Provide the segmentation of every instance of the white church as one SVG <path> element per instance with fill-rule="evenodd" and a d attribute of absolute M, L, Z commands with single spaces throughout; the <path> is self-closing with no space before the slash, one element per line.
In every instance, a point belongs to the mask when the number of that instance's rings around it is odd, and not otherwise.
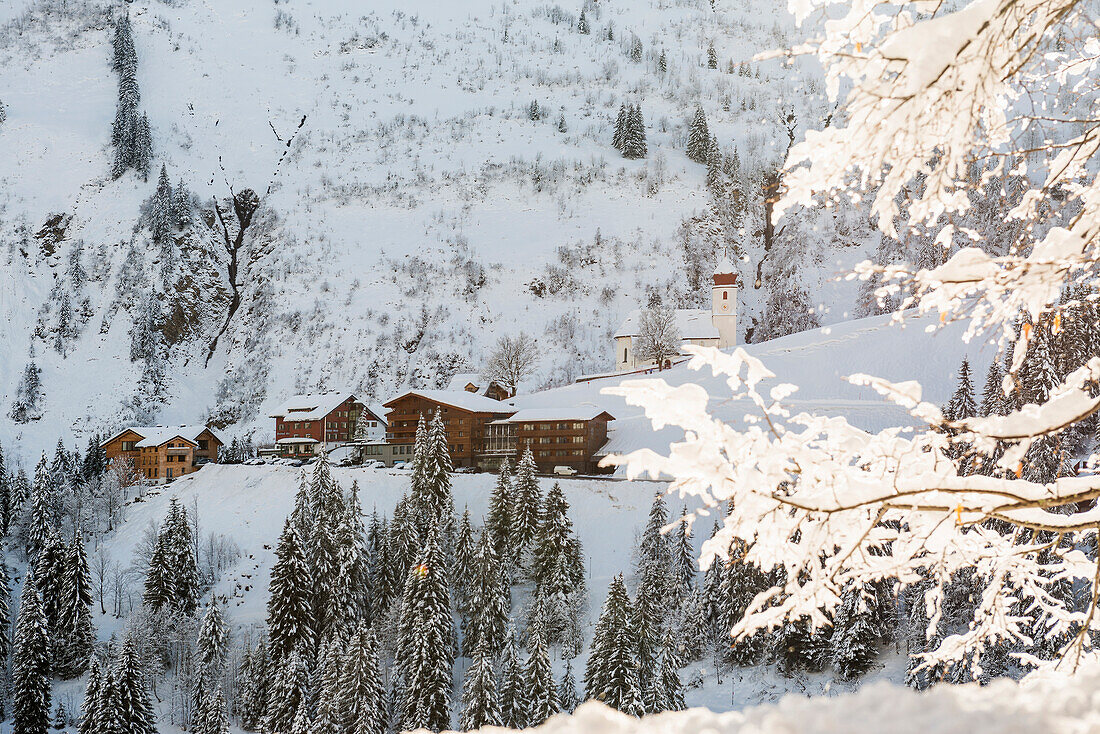
<path fill-rule="evenodd" d="M 728 255 L 722 258 L 713 274 L 712 297 L 711 309 L 676 309 L 675 322 L 683 344 L 690 344 L 722 348 L 733 347 L 736 343 L 738 275 Z M 656 366 L 652 360 L 643 360 L 635 356 L 634 340 L 638 337 L 642 311 L 638 309 L 631 312 L 614 335 L 616 371 L 636 370 Z"/>

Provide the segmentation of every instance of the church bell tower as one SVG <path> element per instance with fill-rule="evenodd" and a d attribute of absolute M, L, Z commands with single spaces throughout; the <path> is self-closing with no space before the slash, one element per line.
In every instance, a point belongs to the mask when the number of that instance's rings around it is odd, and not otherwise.
<path fill-rule="evenodd" d="M 723 255 L 713 274 L 712 299 L 712 322 L 719 335 L 719 343 L 718 348 L 722 349 L 734 346 L 736 342 L 737 309 L 739 284 L 738 274 L 728 255 Z"/>

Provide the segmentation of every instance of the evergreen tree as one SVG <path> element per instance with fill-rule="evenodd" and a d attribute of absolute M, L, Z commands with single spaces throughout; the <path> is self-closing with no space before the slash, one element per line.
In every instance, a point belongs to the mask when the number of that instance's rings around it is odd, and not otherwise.
<path fill-rule="evenodd" d="M 486 526 L 482 532 L 471 563 L 470 580 L 463 610 L 463 646 L 467 656 L 474 655 L 479 647 L 485 647 L 488 655 L 493 656 L 499 653 L 504 643 L 510 603 L 509 590 L 505 581 L 503 569 L 496 554 L 490 531 Z"/>
<path fill-rule="evenodd" d="M 406 697 L 404 702 L 405 728 L 412 729 L 423 727 L 437 731 L 448 726 L 455 641 L 441 539 L 442 531 L 437 521 L 429 531 L 416 565 L 410 570 L 403 594 L 399 631 L 397 663 L 406 686 Z"/>
<path fill-rule="evenodd" d="M 309 651 L 314 646 L 313 627 L 313 612 L 311 591 L 313 582 L 295 524 L 288 519 L 275 549 L 276 561 L 272 568 L 270 587 L 270 597 L 267 608 L 271 663 L 279 666 L 292 650 Z M 289 717 L 295 712 L 284 712 L 283 724 L 290 725 Z"/>
<path fill-rule="evenodd" d="M 11 604 L 12 598 L 11 579 L 8 567 L 5 563 L 0 562 L 0 631 L 0 669 L 6 669 L 12 651 L 11 646 L 12 641 L 9 632 L 11 628 Z"/>
<path fill-rule="evenodd" d="M 577 29 L 580 34 L 586 35 L 590 34 L 590 27 L 584 10 L 582 7 L 577 24 Z"/>
<path fill-rule="evenodd" d="M 418 509 L 419 526 L 422 538 L 434 522 L 439 523 L 444 535 L 448 535 L 455 526 L 455 515 L 451 484 L 452 466 L 445 426 L 441 413 L 437 411 L 433 416 L 428 427 L 424 447 L 419 463 L 421 482 L 417 482 L 415 476 L 412 485 L 412 503 Z"/>
<path fill-rule="evenodd" d="M 384 734 L 387 720 L 385 693 L 378 654 L 378 643 L 374 633 L 361 624 L 349 643 L 340 682 L 338 731 L 344 734 Z"/>
<path fill-rule="evenodd" d="M 875 643 L 878 638 L 867 614 L 860 606 L 861 590 L 857 585 L 851 584 L 845 589 L 841 604 L 836 613 L 832 638 L 832 649 L 834 668 L 839 676 L 846 680 L 854 680 L 870 670 L 874 664 L 877 654 Z"/>
<path fill-rule="evenodd" d="M 537 468 L 531 447 L 527 445 L 518 464 L 513 484 L 512 551 L 519 555 L 529 548 L 537 533 L 541 507 L 541 495 L 537 475 Z"/>
<path fill-rule="evenodd" d="M 118 734 L 157 734 L 156 719 L 139 652 L 132 638 L 127 638 L 121 649 L 113 677 L 117 687 L 117 701 L 116 716 L 121 725 Z"/>
<path fill-rule="evenodd" d="M 695 555 L 691 537 L 691 532 L 687 522 L 682 520 L 677 525 L 671 540 L 671 546 L 670 550 L 673 566 L 671 577 L 677 598 L 682 601 L 691 595 L 695 587 L 696 569 Z M 680 516 L 684 517 L 686 510 Z"/>
<path fill-rule="evenodd" d="M 655 683 L 661 694 L 657 699 L 657 711 L 679 711 L 685 709 L 683 688 L 678 671 L 680 665 L 676 652 L 671 633 L 666 633 L 663 642 Z"/>
<path fill-rule="evenodd" d="M 566 596 L 574 591 L 574 585 L 578 577 L 572 564 L 575 555 L 573 525 L 568 515 L 569 507 L 559 483 L 555 483 L 546 495 L 533 553 L 532 574 L 538 594 Z"/>
<path fill-rule="evenodd" d="M 173 212 L 173 193 L 165 165 L 162 165 L 158 180 L 157 187 L 148 205 L 148 216 L 149 228 L 154 241 L 159 244 L 164 242 L 174 229 Z"/>
<path fill-rule="evenodd" d="M 528 725 L 528 713 L 529 703 L 522 668 L 517 653 L 514 634 L 510 631 L 504 647 L 501 664 L 501 682 L 500 697 L 502 725 L 513 729 L 522 729 Z"/>
<path fill-rule="evenodd" d="M 12 503 L 10 480 L 5 464 L 2 446 L 0 446 L 0 537 L 6 537 L 9 533 L 14 509 Z"/>
<path fill-rule="evenodd" d="M 113 69 L 118 72 L 136 68 L 137 60 L 132 35 L 132 29 L 128 13 L 124 13 L 117 17 L 115 23 L 115 33 L 113 39 Z"/>
<path fill-rule="evenodd" d="M 979 412 L 975 399 L 968 360 L 964 357 L 959 369 L 956 390 L 943 412 L 948 420 L 956 421 L 973 417 Z"/>
<path fill-rule="evenodd" d="M 710 145 L 710 133 L 707 125 L 705 113 L 701 107 L 696 107 L 695 113 L 689 128 L 689 134 L 686 153 L 689 159 L 698 163 L 706 164 Z"/>
<path fill-rule="evenodd" d="M 220 685 L 206 699 L 207 703 L 203 713 L 202 728 L 197 734 L 228 734 L 230 725 L 227 701 Z"/>
<path fill-rule="evenodd" d="M 51 707 L 50 660 L 50 643 L 48 625 L 33 573 L 28 571 L 24 581 L 16 627 L 12 660 L 13 734 L 45 734 L 48 727 Z"/>
<path fill-rule="evenodd" d="M 62 730 L 68 726 L 68 714 L 65 708 L 63 701 L 59 701 L 54 715 L 53 724 L 53 728 L 56 730 Z"/>
<path fill-rule="evenodd" d="M 566 665 L 563 675 L 558 685 L 558 698 L 561 711 L 569 714 L 573 713 L 576 708 L 580 703 L 575 676 L 573 671 L 571 658 L 566 658 Z"/>
<path fill-rule="evenodd" d="M 307 710 L 308 704 L 309 672 L 306 662 L 297 650 L 292 650 L 282 661 L 270 687 L 264 730 L 274 732 L 285 732 L 291 729 L 299 712 Z"/>
<path fill-rule="evenodd" d="M 371 584 L 371 580 L 368 542 L 358 495 L 358 484 L 354 482 L 346 498 L 336 535 L 338 571 L 332 601 L 337 630 L 342 634 L 350 634 L 357 622 L 367 618 L 374 605 L 372 598 L 374 591 Z"/>
<path fill-rule="evenodd" d="M 229 647 L 229 629 L 216 597 L 211 600 L 209 608 L 203 618 L 196 642 L 194 668 L 196 672 L 197 684 L 216 688 L 226 666 Z"/>
<path fill-rule="evenodd" d="M 624 150 L 628 127 L 629 119 L 629 113 L 626 104 L 620 104 L 620 106 L 616 120 L 612 142 L 614 148 L 622 153 Z"/>
<path fill-rule="evenodd" d="M 707 67 L 715 71 L 718 67 L 718 59 L 716 51 L 712 44 L 708 46 L 707 53 Z"/>
<path fill-rule="evenodd" d="M 526 688 L 529 704 L 527 714 L 527 726 L 537 726 L 561 710 L 549 657 L 541 634 L 537 630 L 532 637 L 530 655 L 524 673 Z"/>
<path fill-rule="evenodd" d="M 242 728 L 251 731 L 259 729 L 263 723 L 267 705 L 271 674 L 266 642 L 262 638 L 255 647 L 247 648 L 239 673 L 237 700 L 235 708 Z"/>
<path fill-rule="evenodd" d="M 666 51 L 662 49 L 658 58 L 657 65 L 657 69 L 662 75 L 668 71 L 668 65 Z"/>
<path fill-rule="evenodd" d="M 340 564 L 337 534 L 345 513 L 345 508 L 340 490 L 332 476 L 327 460 L 322 456 L 315 465 L 308 492 L 310 510 L 308 532 L 304 546 L 308 560 L 314 624 L 313 640 L 321 640 L 340 629 L 343 614 L 348 610 L 339 608 L 336 592 L 340 585 Z"/>
<path fill-rule="evenodd" d="M 82 675 L 86 669 L 95 644 L 95 630 L 91 614 L 92 595 L 90 574 L 84 544 L 81 536 L 77 535 L 67 549 L 59 610 L 59 625 L 54 640 L 55 673 L 60 677 L 68 679 Z"/>
<path fill-rule="evenodd" d="M 502 720 L 494 674 L 492 656 L 485 645 L 479 645 L 473 656 L 473 663 L 466 673 L 463 688 L 463 707 L 460 725 L 463 731 L 470 731 L 486 726 L 501 726 Z"/>
<path fill-rule="evenodd" d="M 608 596 L 596 626 L 585 673 L 585 684 L 586 698 L 597 699 L 627 714 L 638 716 L 643 713 L 638 669 L 637 652 L 638 646 L 632 625 L 633 612 L 621 573 L 614 578 L 608 592 Z"/>
<path fill-rule="evenodd" d="M 82 706 L 82 715 L 79 722 L 78 730 L 80 734 L 100 734 L 107 731 L 101 710 L 102 700 L 103 676 L 98 658 L 93 657 L 90 663 L 89 675 Z"/>
<path fill-rule="evenodd" d="M 58 520 L 56 512 L 57 500 L 55 489 L 46 462 L 45 454 L 43 453 L 36 467 L 34 481 L 31 491 L 31 503 L 27 536 L 27 555 L 32 558 L 39 553 L 47 541 L 56 531 Z"/>
<path fill-rule="evenodd" d="M 501 463 L 496 484 L 490 497 L 488 514 L 484 526 L 483 532 L 488 531 L 494 544 L 497 557 L 501 559 L 510 558 L 510 543 L 513 535 L 512 526 L 512 506 L 513 502 L 512 481 L 512 465 L 506 457 Z"/>
<path fill-rule="evenodd" d="M 342 670 L 344 663 L 344 650 L 340 635 L 333 635 L 322 646 L 314 672 L 314 681 L 309 691 L 314 700 L 315 716 L 313 720 L 313 730 L 317 732 L 339 732 L 343 730 L 341 725 L 342 713 L 341 708 L 342 702 L 341 698 L 345 692 L 341 687 Z"/>
<path fill-rule="evenodd" d="M 159 534 L 146 578 L 143 602 L 154 610 L 158 610 L 165 606 L 188 616 L 195 612 L 201 592 L 193 533 L 185 510 L 179 505 L 177 497 L 170 500 L 169 510 L 164 524 Z"/>
<path fill-rule="evenodd" d="M 461 607 L 464 603 L 467 594 L 472 572 L 473 552 L 474 554 L 472 530 L 468 508 L 463 513 L 459 524 L 454 546 L 454 560 L 451 570 L 452 586 L 455 591 L 455 600 L 457 605 Z"/>
<path fill-rule="evenodd" d="M 41 370 L 33 360 L 27 363 L 16 389 L 9 416 L 15 423 L 27 423 L 41 418 L 42 414 L 41 402 L 43 398 L 41 384 Z"/>
<path fill-rule="evenodd" d="M 647 146 L 644 119 L 639 105 L 635 104 L 630 107 L 628 114 L 622 153 L 623 157 L 630 159 L 646 158 L 647 152 Z"/>
<path fill-rule="evenodd" d="M 721 589 L 724 605 L 719 623 L 719 631 L 728 638 L 730 631 L 745 616 L 753 599 L 760 593 L 772 585 L 769 576 L 756 566 L 743 561 L 747 548 L 742 540 L 736 538 L 729 551 L 731 561 L 724 565 Z M 739 640 L 728 649 L 727 656 L 732 663 L 742 666 L 748 666 L 757 663 L 765 652 L 764 647 L 767 641 L 765 633 L 758 633 L 747 639 Z"/>

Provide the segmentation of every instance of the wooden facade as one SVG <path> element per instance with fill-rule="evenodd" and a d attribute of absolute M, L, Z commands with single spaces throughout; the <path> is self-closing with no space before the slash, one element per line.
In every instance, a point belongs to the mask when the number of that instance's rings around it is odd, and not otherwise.
<path fill-rule="evenodd" d="M 600 471 L 595 455 L 607 441 L 608 422 L 613 419 L 609 413 L 603 411 L 597 417 L 551 420 L 514 422 L 517 451 L 521 453 L 527 446 L 531 447 L 536 464 L 541 472 L 550 473 L 558 466 L 567 466 L 581 473 L 591 474 Z"/>
<path fill-rule="evenodd" d="M 445 397 L 413 391 L 384 404 L 388 411 L 386 418 L 387 426 L 386 441 L 392 444 L 413 444 L 420 417 L 429 418 L 438 411 L 443 418 L 452 464 L 456 467 L 478 467 L 478 456 L 483 452 L 487 425 L 492 421 L 506 417 L 515 411 L 508 403 L 500 402 L 500 410 L 491 410 L 497 401 L 475 395 L 462 401 L 460 392 L 451 403 Z M 473 397 L 479 398 L 477 407 L 471 407 Z"/>
<path fill-rule="evenodd" d="M 101 444 L 108 464 L 118 461 L 129 462 L 145 482 L 153 483 L 171 481 L 191 473 L 206 463 L 216 463 L 222 442 L 211 429 L 203 427 L 182 427 L 178 429 L 157 426 L 127 428 Z"/>
<path fill-rule="evenodd" d="M 316 455 L 318 451 L 352 442 L 358 420 L 382 420 L 353 395 L 346 395 L 335 401 L 328 395 L 300 396 L 291 400 L 288 409 L 272 414 L 275 419 L 275 437 L 279 455 L 292 458 L 308 458 Z M 294 407 L 294 401 L 301 402 L 300 406 Z"/>
<path fill-rule="evenodd" d="M 420 417 L 429 418 L 438 411 L 443 419 L 453 466 L 495 470 L 505 457 L 515 461 L 529 445 L 540 472 L 551 473 L 556 467 L 565 466 L 582 473 L 598 473 L 598 453 L 607 441 L 608 423 L 614 418 L 608 413 L 593 407 L 517 410 L 512 403 L 479 397 L 468 397 L 457 391 L 412 391 L 387 403 L 387 443 L 412 446 Z"/>

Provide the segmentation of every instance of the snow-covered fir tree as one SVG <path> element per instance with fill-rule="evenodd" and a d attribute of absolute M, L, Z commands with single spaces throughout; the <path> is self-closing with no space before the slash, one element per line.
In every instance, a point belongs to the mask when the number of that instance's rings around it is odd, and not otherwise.
<path fill-rule="evenodd" d="M 472 655 L 473 663 L 467 670 L 463 686 L 461 724 L 462 731 L 471 731 L 486 726 L 500 726 L 502 722 L 499 699 L 496 685 L 492 654 L 484 644 L 480 644 Z"/>
<path fill-rule="evenodd" d="M 36 362 L 32 360 L 27 363 L 18 383 L 12 400 L 9 417 L 17 423 L 26 423 L 40 419 L 42 415 L 43 405 L 43 396 L 41 382 L 41 371 Z"/>
<path fill-rule="evenodd" d="M 269 690 L 267 707 L 264 723 L 264 731 L 281 732 L 290 731 L 300 710 L 308 710 L 309 676 L 308 664 L 296 648 L 280 659 Z"/>
<path fill-rule="evenodd" d="M 537 467 L 531 447 L 527 445 L 524 450 L 516 469 L 512 484 L 512 525 L 511 550 L 518 557 L 523 556 L 530 548 L 537 533 L 541 511 L 542 498 L 537 476 Z"/>
<path fill-rule="evenodd" d="M 28 572 L 24 580 L 15 630 L 11 680 L 13 704 L 13 734 L 45 734 L 50 721 L 51 705 L 50 664 L 50 640 L 48 623 L 42 604 L 33 572 Z"/>
<path fill-rule="evenodd" d="M 313 633 L 312 579 L 296 523 L 288 519 L 275 549 L 276 560 L 272 568 L 270 586 L 270 597 L 267 609 L 267 621 L 270 657 L 272 664 L 279 666 L 294 651 L 311 651 L 315 641 Z M 295 712 L 285 712 L 289 719 Z"/>
<path fill-rule="evenodd" d="M 560 703 L 558 697 L 557 688 L 543 635 L 537 628 L 530 637 L 530 653 L 524 671 L 528 703 L 527 714 L 527 726 L 537 726 L 553 715 L 560 711 Z"/>
<path fill-rule="evenodd" d="M 120 734 L 157 734 L 156 714 L 153 705 L 141 656 L 137 645 L 133 638 L 128 636 L 123 644 L 113 671 L 112 682 L 117 694 L 108 699 L 109 711 L 105 716 L 119 722 L 117 730 Z"/>
<path fill-rule="evenodd" d="M 467 657 L 471 657 L 483 646 L 491 657 L 497 655 L 504 644 L 510 604 L 510 594 L 502 565 L 496 553 L 492 536 L 487 527 L 482 530 L 471 563 L 470 574 L 465 601 L 462 611 L 463 648 Z"/>
<path fill-rule="evenodd" d="M 365 625 L 360 625 L 348 643 L 339 685 L 337 721 L 341 731 L 359 734 L 383 734 L 386 730 L 388 720 L 377 638 Z"/>
<path fill-rule="evenodd" d="M 167 517 L 159 533 L 146 577 L 143 602 L 155 611 L 165 607 L 189 616 L 195 612 L 201 592 L 200 581 L 195 553 L 194 534 L 186 510 L 180 506 L 177 498 L 173 497 L 170 501 Z"/>
<path fill-rule="evenodd" d="M 580 702 L 577 686 L 577 682 L 572 665 L 572 658 L 567 658 L 565 667 L 561 678 L 558 684 L 558 701 L 562 712 L 571 714 Z"/>
<path fill-rule="evenodd" d="M 513 471 L 511 461 L 507 457 L 501 461 L 496 482 L 490 498 L 488 512 L 483 528 L 488 531 L 493 541 L 497 557 L 503 560 L 511 558 L 510 545 L 513 534 L 512 524 L 513 484 Z"/>
<path fill-rule="evenodd" d="M 706 164 L 710 145 L 710 133 L 708 128 L 705 114 L 702 107 L 696 107 L 692 120 L 689 127 L 686 153 L 689 159 L 698 163 Z"/>
<path fill-rule="evenodd" d="M 437 731 L 448 726 L 455 639 L 448 588 L 448 575 L 444 566 L 445 555 L 441 545 L 443 531 L 439 524 L 441 517 L 436 517 L 414 566 L 410 569 L 403 592 L 398 637 L 397 665 L 405 685 L 404 715 L 403 726 L 408 729 L 427 728 Z"/>
<path fill-rule="evenodd" d="M 82 734 L 99 734 L 107 730 L 107 722 L 103 720 L 103 713 L 101 709 L 103 701 L 103 674 L 99 657 L 94 655 L 90 661 L 88 678 L 82 704 L 78 730 Z"/>
<path fill-rule="evenodd" d="M 263 722 L 267 706 L 268 694 L 271 678 L 271 669 L 266 640 L 261 637 L 256 644 L 246 646 L 237 677 L 237 694 L 235 712 L 241 727 L 249 731 L 258 730 Z"/>
<path fill-rule="evenodd" d="M 510 630 L 503 649 L 500 666 L 500 700 L 502 724 L 513 729 L 521 729 L 527 726 L 530 702 L 523 674 L 523 667 L 519 659 L 514 632 Z"/>
<path fill-rule="evenodd" d="M 627 714 L 639 716 L 643 713 L 641 689 L 638 673 L 638 643 L 634 632 L 633 611 L 622 574 L 614 578 L 609 588 L 608 595 L 596 625 L 584 676 L 586 698 L 599 700 Z"/>
<path fill-rule="evenodd" d="M 647 147 L 645 125 L 640 105 L 634 104 L 629 108 L 625 127 L 622 151 L 623 157 L 630 159 L 638 159 L 647 157 Z"/>

